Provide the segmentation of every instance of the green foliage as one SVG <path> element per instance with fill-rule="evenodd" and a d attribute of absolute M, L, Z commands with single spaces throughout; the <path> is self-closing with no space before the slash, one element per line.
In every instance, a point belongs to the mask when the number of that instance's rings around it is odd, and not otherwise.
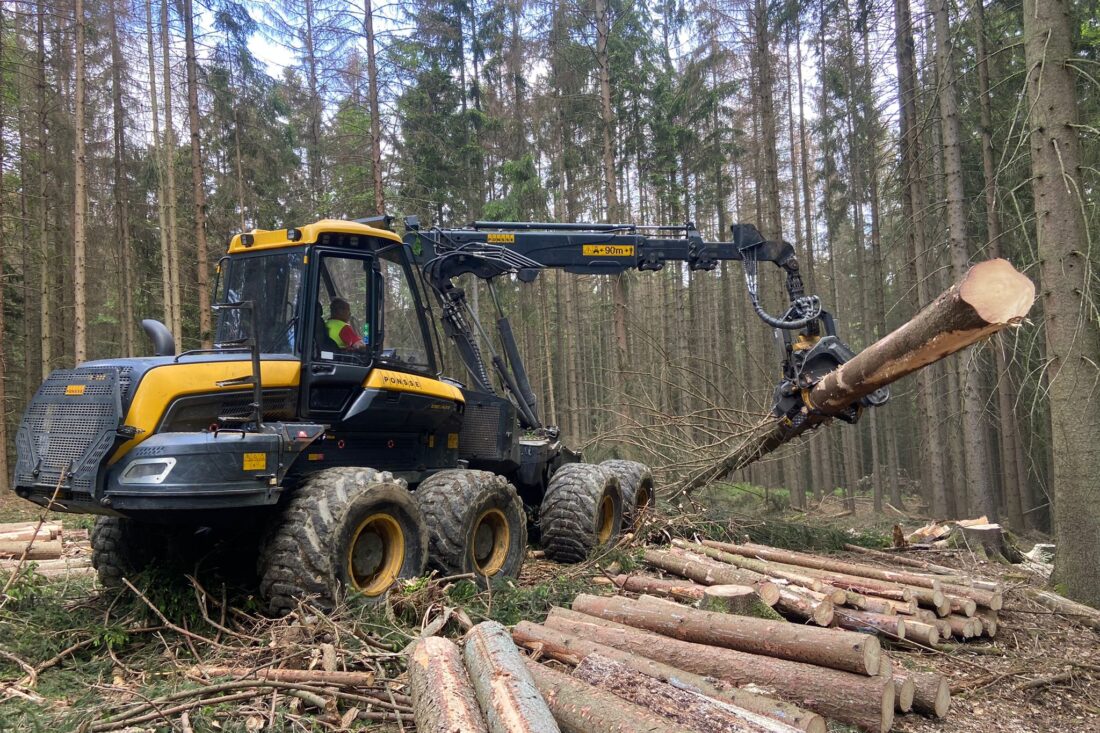
<path fill-rule="evenodd" d="M 586 578 L 575 578 L 565 576 L 530 586 L 523 586 L 510 582 L 501 583 L 494 586 L 492 592 L 480 592 L 476 585 L 468 581 L 459 582 L 447 595 L 450 600 L 466 609 L 473 619 L 491 619 L 507 625 L 513 625 L 522 620 L 541 622 L 553 606 L 568 606 L 577 594 L 583 592 L 599 592 L 600 586 L 592 586 Z"/>

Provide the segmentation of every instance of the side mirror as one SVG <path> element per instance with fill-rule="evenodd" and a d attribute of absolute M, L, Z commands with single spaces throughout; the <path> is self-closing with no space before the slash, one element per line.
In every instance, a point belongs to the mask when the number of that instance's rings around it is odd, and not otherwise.
<path fill-rule="evenodd" d="M 169 330 L 164 324 L 157 320 L 151 319 L 145 319 L 140 323 L 143 329 L 152 342 L 155 356 L 174 356 L 176 353 L 176 349 L 173 336 Z"/>

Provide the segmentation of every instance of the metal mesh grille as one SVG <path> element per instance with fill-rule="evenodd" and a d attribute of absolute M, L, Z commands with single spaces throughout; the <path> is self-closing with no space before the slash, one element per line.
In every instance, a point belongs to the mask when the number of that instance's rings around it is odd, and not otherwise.
<path fill-rule="evenodd" d="M 478 456 L 482 457 L 495 456 L 498 451 L 498 445 L 502 419 L 502 411 L 500 403 L 476 404 L 467 403 L 460 439 L 460 453 L 464 456 Z"/>
<path fill-rule="evenodd" d="M 119 372 L 115 367 L 84 367 L 73 370 L 54 371 L 41 386 L 26 411 L 17 435 L 18 458 L 16 468 L 16 483 L 20 486 L 54 487 L 58 485 L 75 491 L 92 492 L 100 462 L 116 441 L 120 418 Z"/>

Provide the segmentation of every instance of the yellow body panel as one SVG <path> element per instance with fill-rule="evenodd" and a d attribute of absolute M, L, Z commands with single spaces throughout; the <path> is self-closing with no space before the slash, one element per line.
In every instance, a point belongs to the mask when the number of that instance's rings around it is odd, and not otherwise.
<path fill-rule="evenodd" d="M 431 378 L 383 369 L 373 369 L 364 383 L 364 388 L 408 392 L 427 395 L 464 403 L 464 396 L 458 388 L 450 384 Z"/>
<path fill-rule="evenodd" d="M 125 424 L 138 429 L 137 436 L 119 446 L 109 463 L 114 463 L 139 443 L 152 436 L 171 402 L 179 396 L 235 390 L 240 391 L 240 387 L 219 387 L 216 382 L 234 379 L 251 374 L 251 362 L 242 360 L 171 364 L 151 369 L 140 382 L 126 415 Z M 298 386 L 300 377 L 300 363 L 296 361 L 262 361 L 261 366 L 261 383 L 266 388 L 286 388 Z"/>
<path fill-rule="evenodd" d="M 325 219 L 296 228 L 302 236 L 295 241 L 289 241 L 286 229 L 274 230 L 254 230 L 248 233 L 253 236 L 253 245 L 245 246 L 242 242 L 240 234 L 233 236 L 228 251 L 232 254 L 261 250 L 300 246 L 317 242 L 321 234 L 328 232 L 347 234 L 355 234 L 386 239 L 398 243 L 402 241 L 398 235 L 391 231 L 345 220 Z"/>

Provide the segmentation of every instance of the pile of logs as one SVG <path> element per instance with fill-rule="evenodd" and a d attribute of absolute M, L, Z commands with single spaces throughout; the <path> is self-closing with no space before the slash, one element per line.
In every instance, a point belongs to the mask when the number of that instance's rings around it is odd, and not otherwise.
<path fill-rule="evenodd" d="M 644 593 L 693 603 L 703 608 L 807 623 L 875 634 L 894 641 L 904 640 L 931 648 L 948 639 L 963 641 L 980 637 L 993 638 L 998 632 L 1002 590 L 998 584 L 964 576 L 951 569 L 910 558 L 851 545 L 847 548 L 890 566 L 885 567 L 752 544 L 737 545 L 707 540 L 698 543 L 675 539 L 668 550 L 650 549 L 643 554 L 646 564 L 678 579 L 657 578 L 645 575 L 621 575 L 609 580 L 627 593 Z M 756 603 L 757 609 L 750 611 L 722 607 L 730 604 Z"/>
<path fill-rule="evenodd" d="M 90 560 L 90 548 L 86 530 L 63 530 L 61 522 L 20 522 L 0 524 L 0 574 L 5 574 L 34 563 L 34 572 L 47 578 L 86 576 L 94 574 Z"/>

